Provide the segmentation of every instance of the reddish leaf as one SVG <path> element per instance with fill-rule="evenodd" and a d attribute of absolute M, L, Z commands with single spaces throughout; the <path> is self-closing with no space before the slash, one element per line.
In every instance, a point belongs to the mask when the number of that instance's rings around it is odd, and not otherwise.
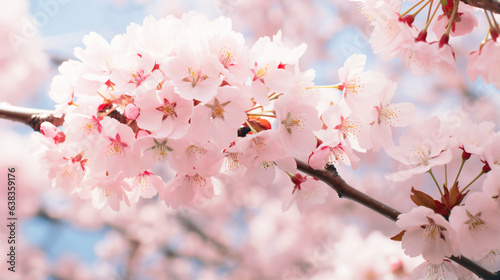
<path fill-rule="evenodd" d="M 435 213 L 439 214 L 445 217 L 446 218 L 450 215 L 450 211 L 448 207 L 444 204 L 437 200 L 434 200 L 436 207 L 436 209 L 434 209 Z"/>
<path fill-rule="evenodd" d="M 390 238 L 391 240 L 396 241 L 401 241 L 403 236 L 406 231 L 407 230 L 404 230 L 402 231 L 396 235 Z"/>
<path fill-rule="evenodd" d="M 444 193 L 442 197 L 441 198 L 441 203 L 443 203 L 448 209 L 449 207 L 449 191 L 447 187 L 445 186 L 443 186 Z"/>
<path fill-rule="evenodd" d="M 448 217 L 451 212 L 453 208 L 461 203 L 468 191 L 464 194 L 461 194 L 459 190 L 458 189 L 458 182 L 456 182 L 449 191 L 445 186 L 444 189 L 444 193 L 442 198 L 441 199 L 441 205 L 436 204 L 439 210 L 439 212 L 435 212 L 441 214 L 446 217 Z"/>
<path fill-rule="evenodd" d="M 434 199 L 430 196 L 423 192 L 416 190 L 412 187 L 411 192 L 414 193 L 410 196 L 413 202 L 418 206 L 424 206 L 434 210 L 434 211 L 438 210 Z"/>
<path fill-rule="evenodd" d="M 259 117 L 249 116 L 248 121 L 253 128 L 259 132 L 265 130 L 271 129 L 271 124 L 265 119 L 263 119 Z M 246 125 L 245 123 L 244 125 Z"/>
<path fill-rule="evenodd" d="M 454 184 L 450 191 L 450 205 L 451 207 L 459 205 L 462 201 L 468 192 L 468 190 L 466 193 L 462 194 L 458 189 L 458 182 Z"/>

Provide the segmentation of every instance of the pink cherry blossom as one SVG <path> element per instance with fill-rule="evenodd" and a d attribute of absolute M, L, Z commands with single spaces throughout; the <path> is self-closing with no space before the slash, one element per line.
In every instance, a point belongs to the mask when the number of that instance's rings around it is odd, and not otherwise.
<path fill-rule="evenodd" d="M 464 3 L 460 3 L 452 25 L 450 35 L 453 36 L 461 36 L 470 33 L 474 28 L 478 26 L 478 22 L 477 18 L 473 14 L 473 7 L 470 6 Z M 439 37 L 444 34 L 447 27 L 449 23 L 452 10 L 446 8 L 446 12 L 441 15 L 439 15 L 433 25 L 433 32 Z"/>
<path fill-rule="evenodd" d="M 113 66 L 114 66 L 114 70 L 109 76 L 109 81 L 113 83 L 116 88 L 124 92 L 129 92 L 135 90 L 142 92 L 157 88 L 155 87 L 163 80 L 163 76 L 154 58 L 147 53 L 134 53 L 130 51 L 124 51 L 116 55 Z"/>
<path fill-rule="evenodd" d="M 441 122 L 438 118 L 434 117 L 414 127 L 399 139 L 399 146 L 394 146 L 386 149 L 388 155 L 406 165 L 408 169 L 388 175 L 388 179 L 397 181 L 409 179 L 414 174 L 419 174 L 427 172 L 434 166 L 439 165 L 443 165 L 451 161 L 452 155 L 449 149 L 449 135 L 445 132 L 441 126 Z"/>
<path fill-rule="evenodd" d="M 372 109 L 372 117 L 369 122 L 370 128 L 370 137 L 360 137 L 361 146 L 366 147 L 372 146 L 374 151 L 378 151 L 381 146 L 388 147 L 393 146 L 392 133 L 392 127 L 403 127 L 409 125 L 413 120 L 415 106 L 411 103 L 407 102 L 401 103 L 390 103 L 393 97 L 396 89 L 396 82 L 387 82 L 384 89 L 379 96 L 379 102 Z M 366 141 L 370 141 L 370 143 L 366 143 Z"/>
<path fill-rule="evenodd" d="M 65 141 L 66 136 L 63 132 L 58 130 L 54 125 L 48 122 L 43 122 L 40 126 L 40 132 L 46 137 L 53 140 L 56 145 Z"/>
<path fill-rule="evenodd" d="M 405 45 L 406 47 L 404 58 L 405 63 L 409 66 L 414 74 L 418 76 L 425 76 L 434 73 L 440 74 L 444 76 L 454 74 L 456 71 L 455 58 L 453 48 L 448 44 L 441 45 L 439 42 L 431 42 L 429 43 L 425 41 L 415 40 L 416 41 L 411 41 Z"/>
<path fill-rule="evenodd" d="M 341 83 L 338 89 L 343 90 L 344 100 L 353 111 L 362 110 L 364 104 L 367 103 L 371 104 L 373 102 L 370 102 L 374 95 L 378 93 L 383 89 L 385 77 L 382 73 L 371 71 L 367 71 L 363 72 L 366 62 L 366 56 L 359 54 L 353 54 L 345 61 L 344 66 L 340 68 L 338 72 Z"/>
<path fill-rule="evenodd" d="M 170 139 L 164 138 L 156 138 L 152 136 L 148 135 L 137 139 L 133 149 L 139 150 L 136 152 L 142 154 L 141 160 L 141 167 L 145 169 L 150 169 L 156 166 L 163 166 L 167 164 L 169 159 L 170 161 L 173 156 L 172 152 L 173 150 L 172 146 L 175 146 L 174 141 Z"/>
<path fill-rule="evenodd" d="M 261 160 L 257 159 L 256 164 L 253 165 L 246 170 L 245 175 L 243 179 L 247 184 L 252 185 L 257 184 L 264 187 L 272 185 L 279 176 L 285 174 L 285 172 L 291 173 L 296 171 L 296 163 L 293 157 L 289 156 L 271 161 Z"/>
<path fill-rule="evenodd" d="M 81 62 L 71 65 L 71 67 L 78 67 L 78 70 L 72 70 L 79 72 L 78 78 L 75 82 L 74 93 L 78 96 L 94 95 L 97 91 L 101 89 L 104 84 L 108 81 L 111 74 L 116 67 L 114 61 L 121 48 L 122 50 L 123 37 L 119 35 L 114 37 L 110 43 L 109 43 L 99 34 L 92 32 L 82 38 L 86 49 L 76 48 L 74 54 Z"/>
<path fill-rule="evenodd" d="M 122 171 L 116 177 L 108 176 L 102 177 L 92 190 L 92 202 L 94 206 L 98 209 L 100 209 L 106 205 L 109 205 L 114 211 L 119 211 L 123 201 L 127 206 L 130 206 L 128 195 L 125 191 L 131 191 L 131 188 L 129 184 L 125 179 L 125 175 Z"/>
<path fill-rule="evenodd" d="M 222 147 L 227 147 L 232 141 L 236 140 L 238 128 L 244 123 L 247 118 L 245 111 L 251 109 L 252 101 L 246 96 L 241 95 L 238 88 L 226 86 L 218 89 L 218 93 L 212 100 L 208 101 L 202 105 L 195 108 L 195 112 L 191 120 L 191 124 L 190 128 L 192 133 L 196 134 L 196 139 L 205 139 L 214 143 Z"/>
<path fill-rule="evenodd" d="M 310 165 L 313 169 L 324 169 L 326 165 L 330 164 L 336 166 L 346 164 L 344 165 L 351 166 L 354 170 L 358 168 L 360 159 L 359 157 L 355 155 L 351 148 L 337 140 L 321 144 L 310 156 L 308 161 Z"/>
<path fill-rule="evenodd" d="M 275 106 L 276 116 L 278 123 L 278 131 L 286 150 L 291 149 L 298 156 L 302 158 L 309 156 L 316 146 L 317 142 L 313 131 L 319 130 L 322 125 L 318 117 L 318 112 L 314 107 L 303 104 L 297 103 L 295 98 L 291 95 L 284 95 L 277 100 Z"/>
<path fill-rule="evenodd" d="M 78 79 L 78 75 L 80 75 L 81 67 L 81 63 L 73 60 L 69 60 L 62 63 L 58 68 L 61 75 L 56 75 L 52 80 L 50 88 L 49 95 L 54 102 L 59 103 L 56 109 L 57 112 L 64 110 L 68 106 L 73 103 L 73 98 L 75 94 L 75 84 Z"/>
<path fill-rule="evenodd" d="M 92 160 L 89 164 L 93 172 L 108 172 L 114 176 L 116 176 L 122 169 L 127 174 L 131 174 L 138 173 L 140 155 L 133 147 L 135 141 L 135 136 L 128 126 L 119 123 L 114 130 L 110 130 L 100 137 L 96 144 L 89 153 L 91 157 L 99 158 L 99 160 Z"/>
<path fill-rule="evenodd" d="M 177 90 L 184 99 L 194 99 L 202 101 L 207 101 L 213 98 L 217 92 L 217 87 L 221 84 L 222 80 L 220 77 L 223 67 L 218 59 L 205 53 L 198 53 L 187 47 L 181 49 L 177 56 L 168 60 L 164 66 L 159 66 L 164 69 L 165 74 L 171 78 Z"/>
<path fill-rule="evenodd" d="M 413 26 L 409 26 L 406 22 L 402 21 L 398 11 L 401 5 L 399 1 L 367 1 L 361 5 L 363 14 L 367 17 L 370 24 L 374 26 L 373 32 L 370 37 L 370 42 L 376 54 L 379 54 L 383 57 L 389 59 L 403 54 L 405 50 L 404 44 L 411 41 L 416 37 L 417 30 Z"/>
<path fill-rule="evenodd" d="M 134 103 L 141 109 L 140 114 L 137 119 L 137 125 L 141 128 L 149 131 L 160 137 L 168 137 L 174 139 L 182 138 L 187 132 L 189 126 L 188 122 L 193 113 L 193 104 L 192 100 L 187 100 L 174 91 L 174 87 L 170 84 L 165 83 L 160 91 L 150 91 L 136 98 Z"/>
<path fill-rule="evenodd" d="M 478 192 L 474 192 L 467 196 L 464 206 L 454 207 L 449 218 L 450 223 L 457 233 L 458 239 L 460 246 L 460 252 L 464 255 L 470 257 L 475 260 L 481 259 L 491 251 L 500 249 L 500 222 L 498 218 L 500 210 L 494 200 L 486 194 Z"/>
<path fill-rule="evenodd" d="M 328 194 L 328 186 L 322 182 L 314 178 L 300 175 L 301 174 L 296 174 L 292 179 L 295 185 L 292 192 L 292 196 L 282 205 L 282 209 L 284 212 L 288 210 L 295 201 L 298 209 L 302 213 L 308 205 L 313 204 L 321 204 L 325 202 L 325 198 Z"/>
<path fill-rule="evenodd" d="M 240 161 L 245 167 L 250 168 L 260 164 L 263 161 L 271 162 L 285 157 L 289 155 L 280 142 L 280 137 L 276 130 L 266 130 L 253 134 L 249 134 L 240 141 L 236 142 L 235 147 L 229 150 L 234 152 L 238 151 L 241 155 Z"/>
<path fill-rule="evenodd" d="M 193 175 L 178 175 L 172 180 L 166 184 L 166 188 L 162 198 L 169 207 L 178 208 L 182 206 L 187 207 L 187 206 L 196 207 L 201 205 L 215 196 L 214 185 L 211 177 L 203 177 L 196 173 Z"/>
<path fill-rule="evenodd" d="M 69 194 L 75 191 L 83 180 L 86 172 L 86 166 L 88 159 L 85 157 L 83 152 L 79 153 L 68 147 L 63 147 L 59 149 L 54 149 L 46 151 L 46 156 L 49 166 L 48 176 L 53 179 L 53 186 L 56 188 L 60 188 L 65 189 Z"/>
<path fill-rule="evenodd" d="M 268 95 L 275 92 L 281 93 L 290 91 L 293 86 L 294 74 L 284 66 L 297 64 L 298 58 L 305 52 L 305 45 L 301 45 L 293 49 L 285 47 L 281 41 L 281 33 L 279 32 L 271 39 L 267 37 L 260 38 L 253 46 L 250 51 L 251 55 L 250 59 L 251 69 L 253 73 L 252 93 L 256 101 L 263 105 L 269 105 Z"/>
<path fill-rule="evenodd" d="M 500 69 L 499 63 L 492 63 L 500 58 L 498 57 L 500 45 L 499 41 L 488 39 L 479 51 L 472 52 L 469 59 L 469 63 L 467 67 L 467 73 L 469 77 L 473 81 L 477 79 L 479 74 L 485 83 L 490 83 L 494 85 L 498 88 L 500 88 L 500 80 L 498 75 L 493 74 L 498 72 Z"/>
<path fill-rule="evenodd" d="M 131 186 L 132 190 L 131 199 L 133 201 L 138 201 L 139 197 L 146 198 L 151 198 L 157 194 L 163 192 L 164 187 L 164 183 L 161 177 L 158 176 L 149 171 L 145 171 L 140 173 L 132 179 Z"/>
<path fill-rule="evenodd" d="M 251 74 L 249 66 L 249 49 L 245 45 L 244 37 L 240 33 L 232 32 L 225 34 L 218 34 L 211 38 L 209 43 L 210 53 L 216 56 L 224 68 L 222 72 L 226 81 L 231 85 L 235 83 L 238 84 L 244 84 Z"/>
<path fill-rule="evenodd" d="M 481 154 L 486 147 L 493 142 L 494 132 L 495 123 L 488 121 L 481 122 L 480 124 L 473 123 L 472 121 L 464 121 L 456 133 L 455 137 L 458 141 L 459 145 L 463 148 L 465 152 L 473 154 Z"/>
<path fill-rule="evenodd" d="M 372 145 L 361 147 L 359 142 L 369 137 L 367 134 L 369 126 L 351 114 L 352 113 L 351 109 L 346 106 L 342 101 L 338 106 L 332 106 L 323 113 L 322 118 L 325 124 L 331 129 L 332 129 L 338 133 L 337 137 L 343 144 L 348 145 L 356 151 L 365 152 L 365 148 L 370 148 Z"/>
<path fill-rule="evenodd" d="M 411 274 L 411 280 L 432 280 L 430 279 L 454 280 L 465 279 L 466 272 L 462 269 L 459 268 L 449 261 L 445 260 L 440 264 L 434 264 L 431 262 L 427 261 L 414 268 Z"/>
<path fill-rule="evenodd" d="M 223 155 L 220 149 L 214 144 L 209 142 L 205 143 L 195 141 L 191 142 L 176 142 L 172 144 L 173 154 L 173 158 L 170 160 L 170 164 L 173 169 L 180 173 L 177 177 L 181 177 L 184 175 L 191 177 L 197 175 L 203 177 L 208 177 L 213 176 L 219 173 L 222 163 Z"/>
<path fill-rule="evenodd" d="M 421 255 L 432 264 L 442 264 L 444 257 L 449 257 L 453 255 L 458 256 L 456 234 L 453 229 L 443 216 L 437 214 L 430 208 L 419 206 L 406 213 L 400 215 L 396 224 L 405 232 L 403 236 L 401 245 L 407 255 L 413 257 Z"/>
<path fill-rule="evenodd" d="M 484 158 L 484 160 L 490 167 L 494 169 L 500 165 L 500 135 L 496 132 L 490 143 L 484 147 L 482 154 L 482 158 Z"/>
<path fill-rule="evenodd" d="M 497 201 L 497 205 L 500 205 L 500 184 L 498 184 L 498 183 L 500 179 L 500 168 L 496 167 L 495 167 L 489 172 L 488 173 L 486 178 L 484 181 L 482 189 L 485 194 L 493 199 Z"/>

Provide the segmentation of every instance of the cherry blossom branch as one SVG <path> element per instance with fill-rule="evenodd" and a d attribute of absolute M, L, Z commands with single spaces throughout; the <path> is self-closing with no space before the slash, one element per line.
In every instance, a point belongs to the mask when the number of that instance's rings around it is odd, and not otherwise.
<path fill-rule="evenodd" d="M 401 212 L 398 211 L 384 204 L 377 200 L 354 188 L 349 185 L 340 177 L 335 169 L 332 171 L 320 170 L 316 170 L 308 166 L 310 165 L 299 160 L 296 160 L 298 170 L 324 182 L 334 189 L 341 198 L 347 198 L 365 206 L 374 211 L 394 221 L 396 221 Z M 500 272 L 493 273 L 467 258 L 462 256 L 458 257 L 451 257 L 449 258 L 475 274 L 481 278 L 487 280 L 500 280 Z"/>
<path fill-rule="evenodd" d="M 40 125 L 45 121 L 49 122 L 56 126 L 62 125 L 64 121 L 64 116 L 58 117 L 54 116 L 54 112 L 49 110 L 34 109 L 15 106 L 11 105 L 5 101 L 0 104 L 0 118 L 22 123 L 28 125 L 36 131 L 40 131 Z"/>
<path fill-rule="evenodd" d="M 337 192 L 338 196 L 350 199 L 365 206 L 374 211 L 394 221 L 396 221 L 401 212 L 394 209 L 369 196 L 347 184 L 338 174 L 336 170 L 330 171 L 312 169 L 308 164 L 296 159 L 298 171 L 299 170 L 324 182 Z M 30 126 L 36 131 L 40 131 L 40 125 L 43 121 L 47 121 L 56 126 L 62 125 L 64 120 L 64 116 L 59 117 L 55 117 L 53 111 L 36 109 L 32 109 L 10 105 L 4 102 L 0 104 L 0 118 L 2 118 L 23 123 Z M 476 263 L 462 256 L 460 257 L 451 257 L 450 259 L 454 261 L 483 279 L 488 280 L 500 280 L 500 273 L 492 273 Z M 224 251 L 223 247 L 219 247 L 220 244 L 215 243 L 217 249 Z"/>
<path fill-rule="evenodd" d="M 476 7 L 485 9 L 498 14 L 500 13 L 500 0 L 461 0 L 462 2 Z"/>

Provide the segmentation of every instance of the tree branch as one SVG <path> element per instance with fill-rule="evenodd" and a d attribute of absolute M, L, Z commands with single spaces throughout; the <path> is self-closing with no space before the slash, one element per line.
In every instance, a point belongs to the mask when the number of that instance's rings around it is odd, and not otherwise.
<path fill-rule="evenodd" d="M 59 117 L 55 117 L 53 111 L 48 110 L 34 109 L 15 106 L 11 105 L 5 101 L 0 104 L 0 118 L 22 123 L 28 125 L 36 131 L 40 131 L 40 125 L 45 121 L 49 122 L 56 126 L 62 125 L 64 121 L 64 116 Z"/>
<path fill-rule="evenodd" d="M 347 198 L 365 206 L 394 221 L 396 221 L 401 212 L 398 211 L 363 193 L 347 184 L 338 174 L 334 168 L 333 171 L 319 170 L 312 169 L 308 164 L 298 160 L 296 160 L 298 170 L 303 172 L 320 180 L 327 184 L 338 193 L 339 197 Z M 481 278 L 487 280 L 500 280 L 500 273 L 493 273 L 467 258 L 462 256 L 458 257 L 451 257 L 449 258 L 475 274 Z"/>
<path fill-rule="evenodd" d="M 394 209 L 350 186 L 340 177 L 335 169 L 333 171 L 319 170 L 312 169 L 309 164 L 296 160 L 298 170 L 316 178 L 324 182 L 337 192 L 339 196 L 350 199 L 365 206 L 374 211 L 396 222 L 400 212 Z M 0 104 L 0 118 L 3 118 L 23 123 L 32 127 L 35 131 L 39 131 L 41 122 L 46 121 L 50 122 L 56 126 L 62 125 L 64 121 L 64 116 L 59 117 L 55 117 L 53 111 L 32 109 L 14 106 L 4 102 Z M 500 280 L 500 273 L 492 273 L 476 263 L 462 256 L 458 257 L 453 257 L 449 258 L 483 279 L 488 280 Z"/>
<path fill-rule="evenodd" d="M 500 0 L 461 0 L 462 2 L 472 6 L 485 9 L 495 13 L 500 14 Z"/>

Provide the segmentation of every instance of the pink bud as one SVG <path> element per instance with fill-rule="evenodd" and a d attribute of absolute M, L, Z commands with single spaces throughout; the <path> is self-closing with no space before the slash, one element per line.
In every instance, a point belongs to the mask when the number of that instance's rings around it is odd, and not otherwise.
<path fill-rule="evenodd" d="M 58 132 L 58 130 L 54 125 L 49 122 L 43 122 L 40 126 L 40 132 L 45 136 L 49 138 L 53 138 L 57 136 Z"/>
<path fill-rule="evenodd" d="M 133 103 L 129 103 L 125 108 L 124 114 L 126 118 L 130 120 L 134 120 L 139 116 L 140 112 L 139 108 L 134 104 Z"/>

